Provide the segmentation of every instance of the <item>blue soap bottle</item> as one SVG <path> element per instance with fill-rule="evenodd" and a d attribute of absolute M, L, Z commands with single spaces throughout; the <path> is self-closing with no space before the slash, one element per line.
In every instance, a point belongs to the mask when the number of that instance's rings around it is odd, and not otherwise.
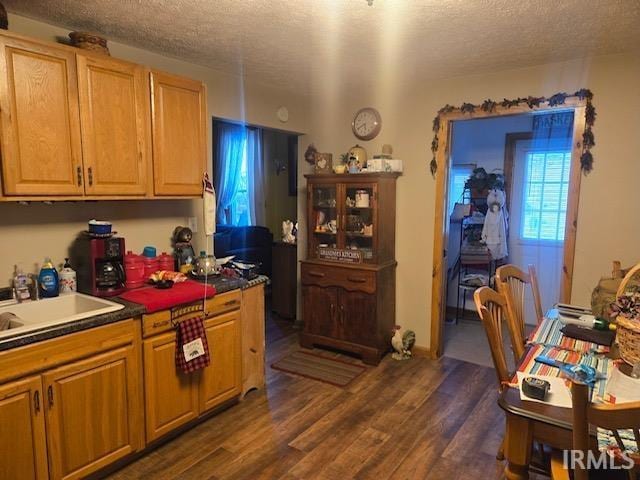
<path fill-rule="evenodd" d="M 49 257 L 46 257 L 39 274 L 38 281 L 39 286 L 40 298 L 49 298 L 59 296 L 59 279 L 58 274 Z"/>

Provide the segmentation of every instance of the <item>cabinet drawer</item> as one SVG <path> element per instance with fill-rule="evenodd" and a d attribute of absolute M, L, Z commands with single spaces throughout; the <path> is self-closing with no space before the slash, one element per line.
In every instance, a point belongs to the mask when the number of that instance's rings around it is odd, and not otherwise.
<path fill-rule="evenodd" d="M 341 287 L 350 291 L 360 291 L 368 293 L 374 293 L 376 289 L 376 271 L 362 270 L 321 265 L 315 265 L 303 264 L 301 268 L 301 281 L 303 285 L 316 285 L 324 287 L 334 286 Z"/>
<path fill-rule="evenodd" d="M 170 310 L 165 310 L 149 314 L 143 315 L 143 337 L 148 337 L 153 335 L 171 330 L 173 327 L 172 320 L 176 323 L 193 316 L 199 311 L 202 312 L 202 302 L 200 301 L 188 305 L 176 307 Z M 232 291 L 217 295 L 210 299 L 206 300 L 204 310 L 206 317 L 210 317 L 233 310 L 239 309 L 241 301 L 241 294 L 240 290 Z"/>

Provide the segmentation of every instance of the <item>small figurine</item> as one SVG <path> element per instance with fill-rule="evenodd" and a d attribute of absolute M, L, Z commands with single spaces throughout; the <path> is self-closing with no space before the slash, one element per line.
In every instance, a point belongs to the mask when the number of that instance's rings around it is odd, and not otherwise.
<path fill-rule="evenodd" d="M 411 349 L 415 343 L 415 333 L 411 330 L 402 331 L 402 326 L 396 325 L 393 331 L 393 336 L 391 340 L 392 347 L 396 351 L 392 354 L 392 358 L 396 360 L 407 360 L 412 356 Z"/>
<path fill-rule="evenodd" d="M 296 238 L 293 232 L 295 227 L 294 223 L 290 220 L 286 220 L 282 222 L 282 239 L 283 243 L 293 244 L 296 243 Z"/>

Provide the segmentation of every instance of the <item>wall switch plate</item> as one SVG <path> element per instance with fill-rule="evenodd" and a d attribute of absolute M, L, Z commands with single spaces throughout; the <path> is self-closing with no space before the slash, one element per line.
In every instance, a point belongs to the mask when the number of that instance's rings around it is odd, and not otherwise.
<path fill-rule="evenodd" d="M 198 226 L 197 217 L 188 217 L 187 220 L 187 224 L 188 228 L 190 228 L 193 233 L 196 233 L 198 230 Z"/>

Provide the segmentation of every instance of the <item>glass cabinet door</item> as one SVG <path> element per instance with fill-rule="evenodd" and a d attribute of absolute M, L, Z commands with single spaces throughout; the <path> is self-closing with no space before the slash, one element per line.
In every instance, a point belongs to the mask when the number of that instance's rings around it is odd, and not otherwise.
<path fill-rule="evenodd" d="M 338 235 L 339 217 L 337 199 L 337 186 L 334 184 L 314 184 L 309 184 L 309 239 L 310 247 L 309 256 L 317 257 L 317 253 L 318 247 L 330 247 L 334 248 L 338 247 Z"/>
<path fill-rule="evenodd" d="M 377 228 L 377 184 L 354 184 L 346 183 L 340 188 L 342 207 L 344 212 L 340 230 L 344 238 L 343 243 L 343 248 L 361 250 L 364 262 L 371 263 L 376 262 L 377 252 L 376 232 Z"/>

